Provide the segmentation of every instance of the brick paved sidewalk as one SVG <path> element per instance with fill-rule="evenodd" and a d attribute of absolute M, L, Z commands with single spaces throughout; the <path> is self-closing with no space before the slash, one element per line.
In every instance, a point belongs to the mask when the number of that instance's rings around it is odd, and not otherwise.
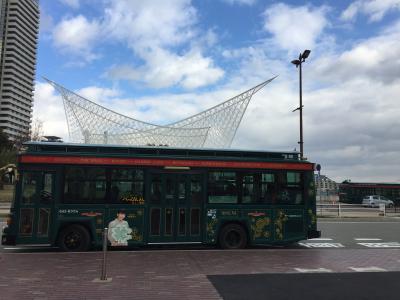
<path fill-rule="evenodd" d="M 108 275 L 113 281 L 106 283 L 96 283 L 92 281 L 100 275 L 101 252 L 76 253 L 72 254 L 56 252 L 46 253 L 0 253 L 0 299 L 150 299 L 220 299 L 219 295 L 205 275 L 236 274 L 278 273 L 296 272 L 295 268 L 317 269 L 322 268 L 330 269 L 334 272 L 351 272 L 350 267 L 379 267 L 391 271 L 400 271 L 400 249 L 340 249 L 251 249 L 234 251 L 210 250 L 143 250 L 127 252 L 109 252 Z"/>

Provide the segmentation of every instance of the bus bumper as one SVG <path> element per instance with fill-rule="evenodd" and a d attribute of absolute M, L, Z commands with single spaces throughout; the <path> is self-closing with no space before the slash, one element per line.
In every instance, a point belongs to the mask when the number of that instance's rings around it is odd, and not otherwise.
<path fill-rule="evenodd" d="M 15 246 L 16 244 L 16 236 L 8 234 L 8 229 L 7 227 L 3 229 L 2 237 L 1 240 L 1 244 L 5 246 Z"/>
<path fill-rule="evenodd" d="M 309 230 L 308 233 L 308 239 L 316 238 L 320 238 L 321 236 L 321 231 L 315 230 Z"/>

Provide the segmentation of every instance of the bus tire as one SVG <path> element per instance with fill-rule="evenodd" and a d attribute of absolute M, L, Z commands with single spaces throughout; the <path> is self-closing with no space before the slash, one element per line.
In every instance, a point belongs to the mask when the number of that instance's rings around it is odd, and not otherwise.
<path fill-rule="evenodd" d="M 62 251 L 69 252 L 81 252 L 88 251 L 91 245 L 91 238 L 90 234 L 87 229 L 83 226 L 78 224 L 74 224 L 68 226 L 61 230 L 60 235 L 59 233 L 57 244 Z"/>
<path fill-rule="evenodd" d="M 246 247 L 247 245 L 247 234 L 245 230 L 241 225 L 233 223 L 232 223 L 225 225 L 221 230 L 219 236 L 219 244 L 221 248 L 226 249 L 242 249 Z"/>

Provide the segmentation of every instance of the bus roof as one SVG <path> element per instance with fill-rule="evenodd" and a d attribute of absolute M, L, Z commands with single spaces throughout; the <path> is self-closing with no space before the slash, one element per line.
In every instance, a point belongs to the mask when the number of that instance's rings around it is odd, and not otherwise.
<path fill-rule="evenodd" d="M 186 158 L 190 157 L 222 159 L 255 160 L 282 160 L 301 161 L 299 152 L 288 151 L 284 152 L 265 151 L 255 150 L 231 149 L 204 149 L 182 148 L 163 146 L 137 146 L 115 145 L 101 145 L 54 142 L 28 142 L 23 144 L 26 147 L 22 154 L 40 154 L 83 155 L 110 156 L 122 156 L 126 157 L 133 156 L 140 156 L 177 157 Z"/>

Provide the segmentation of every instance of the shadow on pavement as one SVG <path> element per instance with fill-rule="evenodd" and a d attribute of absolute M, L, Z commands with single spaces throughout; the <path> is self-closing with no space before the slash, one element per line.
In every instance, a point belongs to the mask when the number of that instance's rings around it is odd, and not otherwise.
<path fill-rule="evenodd" d="M 399 300 L 398 285 L 398 278 L 400 278 L 400 272 L 367 272 L 363 273 L 297 273 L 263 274 L 233 275 L 211 275 L 207 276 L 210 281 L 217 290 L 223 299 L 232 300 L 246 299 L 259 300 L 272 299 L 276 300 L 291 299 L 318 299 L 331 300 L 357 299 L 374 300 L 378 299 L 393 300 Z"/>

